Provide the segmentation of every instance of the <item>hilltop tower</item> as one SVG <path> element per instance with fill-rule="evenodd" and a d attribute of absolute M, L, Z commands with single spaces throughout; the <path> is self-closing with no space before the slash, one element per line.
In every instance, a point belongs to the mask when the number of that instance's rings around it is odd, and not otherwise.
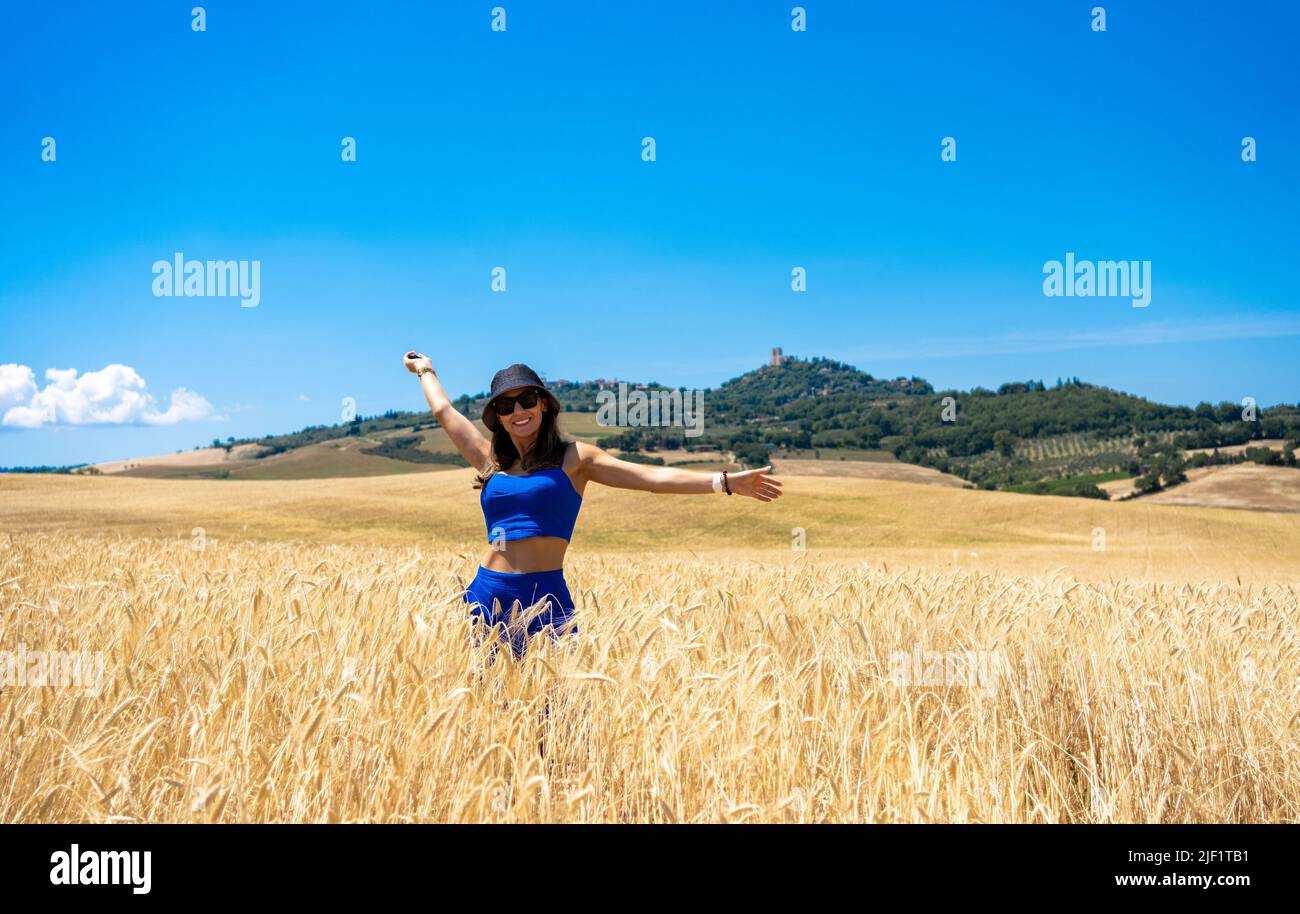
<path fill-rule="evenodd" d="M 783 361 L 783 355 L 781 347 L 775 347 L 771 349 L 770 362 L 770 367 L 779 367 Z"/>

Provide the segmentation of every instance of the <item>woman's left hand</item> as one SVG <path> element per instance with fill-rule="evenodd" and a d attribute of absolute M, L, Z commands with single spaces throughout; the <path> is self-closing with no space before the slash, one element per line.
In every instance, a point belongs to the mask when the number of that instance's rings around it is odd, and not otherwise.
<path fill-rule="evenodd" d="M 764 502 L 772 501 L 781 496 L 781 482 L 766 475 L 772 471 L 771 465 L 762 468 L 727 474 L 727 481 L 733 494 L 752 497 Z"/>

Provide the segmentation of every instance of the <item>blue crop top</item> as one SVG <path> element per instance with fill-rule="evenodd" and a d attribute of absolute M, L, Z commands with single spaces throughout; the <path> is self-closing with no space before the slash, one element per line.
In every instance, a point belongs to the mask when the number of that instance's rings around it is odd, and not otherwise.
<path fill-rule="evenodd" d="M 522 476 L 511 476 L 499 471 L 491 476 L 481 491 L 480 500 L 485 519 L 489 543 L 500 538 L 508 541 L 537 536 L 551 536 L 570 540 L 583 498 L 576 490 L 563 468 L 547 468 Z"/>

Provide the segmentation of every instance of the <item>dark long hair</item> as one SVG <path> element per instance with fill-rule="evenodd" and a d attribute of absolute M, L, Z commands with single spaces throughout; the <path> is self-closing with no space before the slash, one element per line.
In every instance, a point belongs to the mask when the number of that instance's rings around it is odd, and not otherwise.
<path fill-rule="evenodd" d="M 568 442 L 561 437 L 557 412 L 549 398 L 544 398 L 548 408 L 543 410 L 537 439 L 521 463 L 521 469 L 527 472 L 550 468 L 562 468 Z M 480 490 L 494 474 L 505 468 L 511 467 L 520 456 L 503 422 L 499 418 L 496 427 L 491 430 L 491 444 L 489 458 L 482 471 L 478 473 L 473 487 Z"/>

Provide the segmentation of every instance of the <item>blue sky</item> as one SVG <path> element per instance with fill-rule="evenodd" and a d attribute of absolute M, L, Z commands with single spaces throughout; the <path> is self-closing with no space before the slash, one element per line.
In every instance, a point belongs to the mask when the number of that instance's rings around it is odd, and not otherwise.
<path fill-rule="evenodd" d="M 1300 13 L 1291 3 L 1106 2 L 1106 32 L 1090 29 L 1090 2 L 806 2 L 807 32 L 790 30 L 791 2 L 606 3 L 505 0 L 507 31 L 491 31 L 491 3 L 205 3 L 207 31 L 193 32 L 189 2 L 10 6 L 0 16 L 0 363 L 28 367 L 44 389 L 47 371 L 128 365 L 155 400 L 131 422 L 0 427 L 0 465 L 80 462 L 140 455 L 339 420 L 341 398 L 354 397 L 361 414 L 424 407 L 416 383 L 399 365 L 405 348 L 427 351 L 452 394 L 484 390 L 497 367 L 523 360 L 553 378 L 617 377 L 710 387 L 763 363 L 770 348 L 843 359 L 879 376 L 919 375 L 943 388 L 1072 375 L 1167 402 L 1300 400 L 1300 306 L 1295 295 L 1300 88 L 1291 59 Z M 1044 297 L 1042 265 L 1070 251 L 1083 260 L 1151 260 L 1152 304 L 1141 310 L 1122 298 Z M 197 259 L 260 261 L 261 304 L 246 309 L 233 297 L 154 297 L 152 264 L 180 252 Z M 168 422 L 169 396 L 184 387 L 212 406 L 207 417 Z M 1242 137 L 1256 137 L 1259 161 L 1241 162 Z M 507 292 L 490 291 L 492 267 L 507 268 Z M 792 267 L 807 268 L 807 292 L 790 291 Z M 342 137 L 356 137 L 357 162 L 341 161 Z M 956 138 L 957 161 L 940 161 L 942 137 Z M 655 137 L 657 161 L 641 161 L 642 137 Z M 45 136 L 57 141 L 55 162 L 40 159 Z"/>

